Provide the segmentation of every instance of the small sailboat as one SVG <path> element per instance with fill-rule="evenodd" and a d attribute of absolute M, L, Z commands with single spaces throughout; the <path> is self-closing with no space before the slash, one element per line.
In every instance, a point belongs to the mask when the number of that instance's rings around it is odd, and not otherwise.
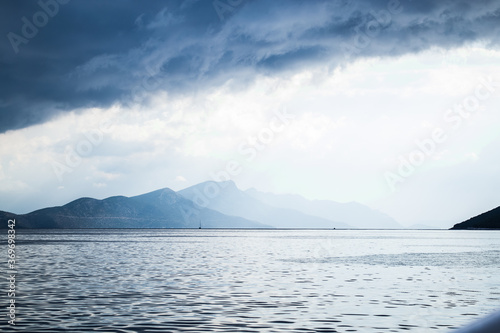
<path fill-rule="evenodd" d="M 201 218 L 199 221 L 199 229 L 203 228 L 201 226 Z"/>

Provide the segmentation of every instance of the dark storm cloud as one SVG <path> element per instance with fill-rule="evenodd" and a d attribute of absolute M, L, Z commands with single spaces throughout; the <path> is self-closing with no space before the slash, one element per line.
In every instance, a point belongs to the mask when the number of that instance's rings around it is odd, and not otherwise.
<path fill-rule="evenodd" d="M 496 1 L 377 0 L 353 1 L 279 1 L 250 0 L 182 1 L 146 1 L 60 0 L 57 13 L 47 14 L 48 21 L 43 23 L 42 6 L 54 10 L 55 0 L 27 1 L 8 0 L 0 2 L 0 85 L 0 132 L 41 123 L 62 112 L 90 106 L 107 106 L 116 102 L 129 103 L 140 90 L 166 90 L 172 94 L 192 91 L 207 85 L 216 85 L 238 75 L 242 81 L 250 80 L 254 72 L 271 73 L 322 61 L 341 64 L 361 56 L 392 56 L 424 50 L 432 46 L 451 47 L 478 40 L 488 43 L 490 47 L 497 47 L 500 27 L 500 4 Z M 35 36 L 25 39 L 22 28 L 26 21 L 38 20 L 39 27 Z M 24 38 L 24 42 L 13 41 L 10 32 Z"/>

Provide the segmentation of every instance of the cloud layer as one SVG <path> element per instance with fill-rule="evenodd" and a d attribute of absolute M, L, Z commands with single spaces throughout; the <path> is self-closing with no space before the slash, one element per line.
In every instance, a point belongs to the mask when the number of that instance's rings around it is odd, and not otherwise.
<path fill-rule="evenodd" d="M 56 115 L 80 108 L 104 107 L 119 103 L 127 105 L 142 98 L 145 93 L 164 91 L 171 95 L 189 93 L 220 85 L 231 79 L 236 90 L 254 80 L 257 74 L 271 75 L 292 71 L 320 62 L 327 62 L 332 70 L 361 57 L 394 56 L 422 51 L 435 46 L 450 48 L 481 39 L 486 45 L 497 46 L 500 33 L 500 4 L 495 1 L 348 1 L 197 1 L 122 1 L 118 4 L 112 1 L 71 1 L 66 4 L 48 0 L 38 2 L 3 1 L 0 13 L 0 30 L 3 36 L 0 46 L 0 82 L 4 83 L 0 93 L 0 132 L 44 122 Z M 37 34 L 25 36 L 31 29 L 24 27 L 27 21 L 37 29 Z M 48 12 L 46 23 L 40 13 Z M 12 33 L 25 40 L 20 42 Z"/>

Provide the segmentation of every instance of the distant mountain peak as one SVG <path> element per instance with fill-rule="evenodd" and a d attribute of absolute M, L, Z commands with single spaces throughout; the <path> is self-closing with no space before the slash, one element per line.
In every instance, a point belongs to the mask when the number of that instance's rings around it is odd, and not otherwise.
<path fill-rule="evenodd" d="M 218 181 L 210 180 L 192 186 L 187 188 L 195 188 L 193 187 L 205 189 L 203 190 L 206 191 L 210 191 L 210 189 L 215 187 L 220 189 L 235 190 L 239 190 L 239 189 L 234 181 L 230 180 L 224 181 Z"/>
<path fill-rule="evenodd" d="M 199 206 L 206 207 L 210 205 L 210 202 L 218 200 L 219 198 L 228 196 L 233 198 L 240 197 L 245 194 L 243 191 L 239 190 L 234 181 L 231 180 L 227 181 L 223 181 L 219 182 L 213 181 L 208 181 L 197 184 L 189 187 L 178 192 L 182 196 L 186 197 L 191 200 Z"/>
<path fill-rule="evenodd" d="M 391 228 L 398 229 L 403 227 L 389 216 L 360 203 L 353 201 L 347 203 L 343 203 L 327 200 L 310 200 L 299 195 L 295 194 L 276 194 L 263 192 L 253 189 L 245 191 L 245 193 L 263 202 L 273 206 L 288 209 L 292 209 L 310 215 L 334 221 L 342 222 L 358 228 Z"/>
<path fill-rule="evenodd" d="M 201 207 L 206 207 L 228 215 L 241 217 L 275 227 L 290 228 L 351 228 L 350 225 L 336 221 L 314 216 L 289 208 L 282 208 L 274 206 L 255 198 L 251 195 L 252 191 L 241 191 L 233 181 L 217 182 L 211 181 L 192 186 L 178 192 L 182 196 L 190 200 Z"/>
<path fill-rule="evenodd" d="M 236 216 L 229 216 L 209 208 L 197 206 L 194 202 L 185 198 L 168 188 L 164 188 L 134 197 L 114 196 L 100 200 L 92 198 L 80 198 L 62 206 L 41 209 L 27 214 L 19 215 L 0 211 L 0 217 L 17 220 L 19 228 L 197 228 L 201 222 L 205 228 L 266 228 L 270 226 Z"/>

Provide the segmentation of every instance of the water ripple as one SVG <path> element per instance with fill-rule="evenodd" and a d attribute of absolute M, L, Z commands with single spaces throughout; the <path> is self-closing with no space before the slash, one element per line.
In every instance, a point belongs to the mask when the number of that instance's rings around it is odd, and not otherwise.
<path fill-rule="evenodd" d="M 1 321 L 0 330 L 18 332 L 319 332 L 424 332 L 459 326 L 494 309 L 500 300 L 499 261 L 500 237 L 473 232 L 460 233 L 460 239 L 455 239 L 456 233 L 414 231 L 410 234 L 396 231 L 352 231 L 220 230 L 82 230 L 64 231 L 38 230 L 19 232 L 17 290 L 16 294 L 17 324 L 15 329 Z M 0 288 L 6 289 L 6 275 L 2 274 Z M 0 297 L 2 304 L 8 302 L 4 292 Z M 463 247 L 464 235 L 468 235 L 467 247 Z"/>

